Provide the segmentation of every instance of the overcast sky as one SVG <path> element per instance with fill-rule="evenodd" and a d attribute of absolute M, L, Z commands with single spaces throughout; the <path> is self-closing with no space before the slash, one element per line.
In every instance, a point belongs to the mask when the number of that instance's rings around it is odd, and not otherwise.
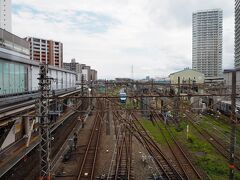
<path fill-rule="evenodd" d="M 223 9 L 223 69 L 233 67 L 234 51 L 234 0 L 12 0 L 13 8 L 13 33 L 22 37 L 31 36 L 50 39 L 63 42 L 64 48 L 64 61 L 69 63 L 72 58 L 76 58 L 77 62 L 87 64 L 98 71 L 99 78 L 131 77 L 131 67 L 133 64 L 134 74 L 134 78 L 142 78 L 148 75 L 152 77 L 158 77 L 167 76 L 171 73 L 182 69 L 186 67 L 191 67 L 192 45 L 192 12 L 199 10 L 218 8 Z"/>

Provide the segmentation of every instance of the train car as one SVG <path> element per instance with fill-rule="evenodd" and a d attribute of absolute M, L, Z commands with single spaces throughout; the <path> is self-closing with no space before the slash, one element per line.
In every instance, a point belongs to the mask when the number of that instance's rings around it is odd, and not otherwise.
<path fill-rule="evenodd" d="M 126 93 L 124 92 L 120 92 L 119 94 L 120 102 L 122 103 L 126 103 Z"/>
<path fill-rule="evenodd" d="M 232 111 L 231 102 L 232 101 L 219 101 L 217 104 L 217 110 L 223 114 L 227 116 L 230 116 Z M 240 105 L 236 103 L 236 110 L 235 110 L 237 118 L 240 118 Z"/>

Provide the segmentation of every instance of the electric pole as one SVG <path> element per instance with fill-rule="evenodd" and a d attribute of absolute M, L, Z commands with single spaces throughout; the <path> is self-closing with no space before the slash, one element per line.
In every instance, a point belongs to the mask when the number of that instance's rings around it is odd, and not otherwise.
<path fill-rule="evenodd" d="M 40 95 L 38 104 L 38 108 L 39 128 L 39 132 L 41 140 L 40 145 L 40 180 L 50 180 L 51 176 L 50 171 L 51 171 L 50 162 L 51 140 L 50 136 L 50 131 L 49 110 L 49 95 L 51 83 L 51 77 L 50 79 L 47 75 L 48 71 L 48 66 L 45 64 L 40 64 L 39 81 L 39 87 Z"/>
<path fill-rule="evenodd" d="M 236 125 L 237 121 L 236 116 L 236 73 L 235 69 L 232 73 L 232 88 L 231 105 L 232 112 L 231 115 L 231 127 L 230 144 L 230 150 L 229 167 L 229 180 L 233 180 L 234 178 L 234 172 L 236 167 L 235 166 L 235 155 L 236 137 Z"/>
<path fill-rule="evenodd" d="M 81 78 L 81 94 L 83 97 L 84 93 L 84 85 L 83 87 L 84 81 L 84 77 L 82 73 Z"/>
<path fill-rule="evenodd" d="M 179 117 L 180 105 L 180 77 L 178 77 L 178 81 L 177 96 L 173 99 L 175 99 L 174 107 L 175 105 L 174 109 L 175 107 L 174 112 L 174 120 L 179 124 L 178 122 L 180 121 Z"/>

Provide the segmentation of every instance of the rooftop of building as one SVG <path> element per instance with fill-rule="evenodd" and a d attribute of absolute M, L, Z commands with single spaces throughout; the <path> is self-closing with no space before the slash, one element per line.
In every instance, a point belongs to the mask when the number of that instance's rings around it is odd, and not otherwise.
<path fill-rule="evenodd" d="M 212 9 L 200 10 L 194 11 L 193 14 L 204 12 L 211 12 L 216 11 L 223 12 L 223 10 L 219 8 L 214 8 L 216 9 Z"/>
<path fill-rule="evenodd" d="M 28 42 L 22 38 L 18 37 L 18 36 L 7 31 L 1 28 L 0 29 L 0 47 L 3 48 L 10 50 L 11 50 L 27 55 L 31 54 L 30 53 L 30 46 L 29 42 Z"/>
<path fill-rule="evenodd" d="M 184 69 L 170 74 L 169 76 L 179 73 L 186 71 L 192 71 L 202 74 L 204 77 L 204 74 L 200 72 L 189 68 L 186 68 Z"/>
<path fill-rule="evenodd" d="M 226 73 L 230 73 L 234 71 L 240 71 L 240 67 L 233 69 L 226 69 L 222 72 Z"/>
<path fill-rule="evenodd" d="M 25 37 L 24 39 L 28 40 L 26 39 L 35 39 L 39 40 L 52 41 L 58 43 L 62 43 L 62 42 L 50 39 L 41 38 L 29 36 Z"/>

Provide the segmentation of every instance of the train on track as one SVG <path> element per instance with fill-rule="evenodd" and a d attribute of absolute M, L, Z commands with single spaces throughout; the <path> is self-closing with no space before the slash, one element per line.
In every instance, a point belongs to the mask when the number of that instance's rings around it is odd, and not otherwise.
<path fill-rule="evenodd" d="M 126 98 L 127 100 L 126 95 L 126 93 L 125 92 L 121 92 L 120 94 L 119 92 L 120 102 L 122 103 L 126 103 Z"/>
<path fill-rule="evenodd" d="M 217 106 L 217 110 L 223 114 L 227 116 L 230 116 L 232 112 L 231 101 L 220 101 L 215 105 Z M 240 104 L 236 103 L 236 108 L 235 110 L 236 116 L 239 120 L 240 118 Z"/>
<path fill-rule="evenodd" d="M 127 96 L 125 91 L 124 88 L 122 88 L 119 93 L 120 104 L 121 103 L 126 103 L 127 98 L 125 97 Z"/>

